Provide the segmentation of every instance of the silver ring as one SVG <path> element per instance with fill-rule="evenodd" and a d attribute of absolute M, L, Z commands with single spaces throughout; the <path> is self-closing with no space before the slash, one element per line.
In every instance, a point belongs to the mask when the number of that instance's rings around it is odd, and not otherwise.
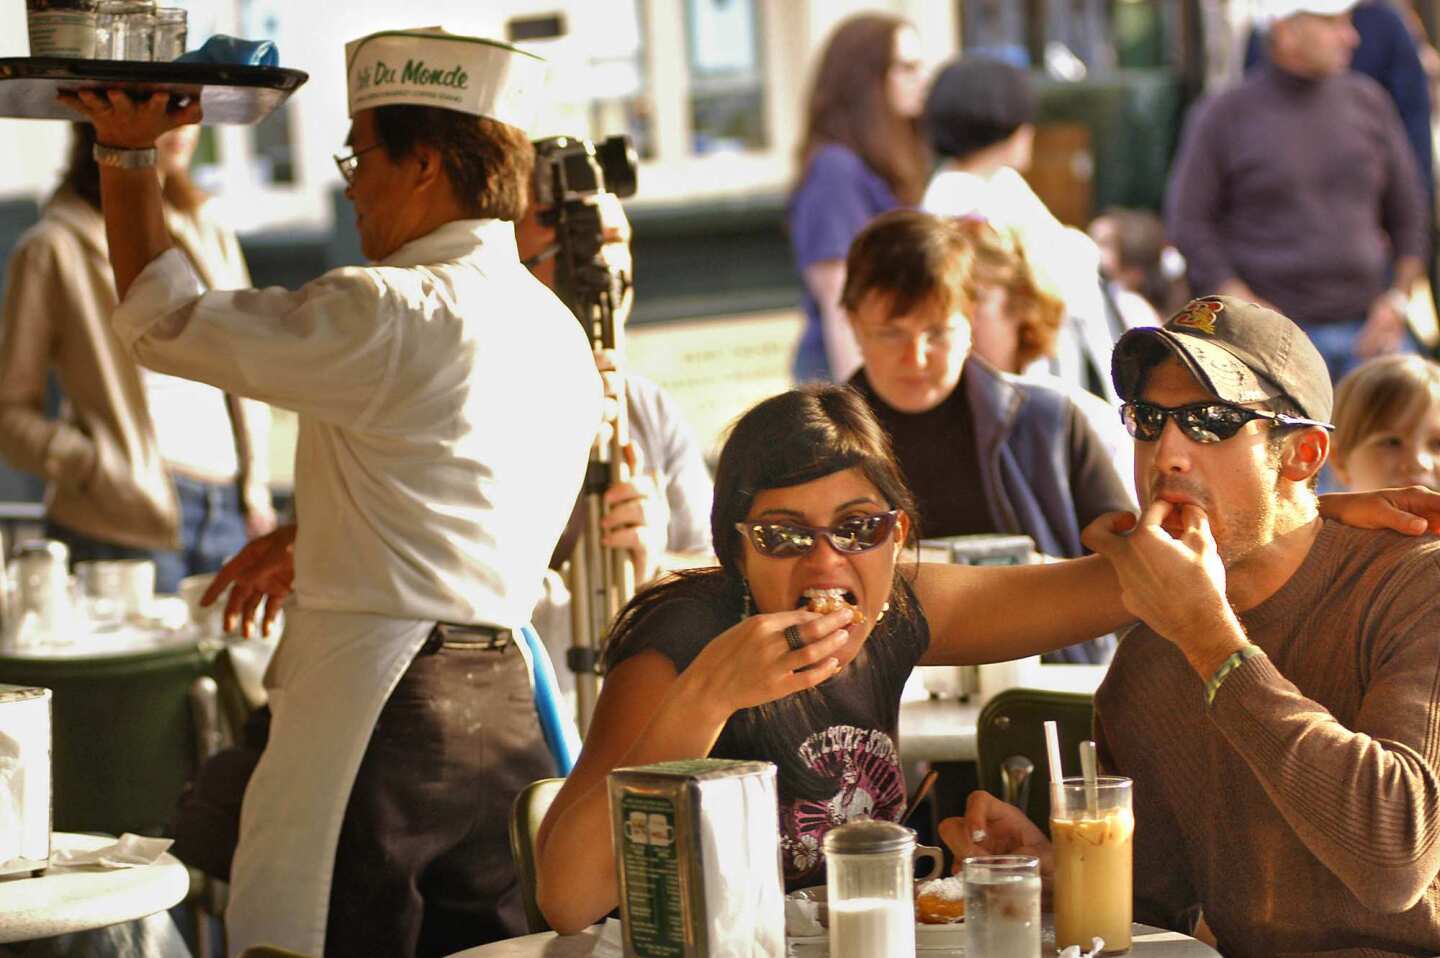
<path fill-rule="evenodd" d="M 786 627 L 783 631 L 784 638 L 791 649 L 797 651 L 802 650 L 805 646 L 805 641 L 801 636 L 797 626 L 793 625 Z"/>

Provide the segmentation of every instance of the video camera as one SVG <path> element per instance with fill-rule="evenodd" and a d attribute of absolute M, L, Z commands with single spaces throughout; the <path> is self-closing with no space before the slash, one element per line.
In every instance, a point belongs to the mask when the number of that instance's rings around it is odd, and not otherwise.
<path fill-rule="evenodd" d="M 596 145 L 582 138 L 561 136 L 535 141 L 534 195 L 538 206 L 546 210 L 540 220 L 556 228 L 556 292 L 596 340 L 594 322 L 607 323 L 609 318 L 595 315 L 618 307 L 630 284 L 630 277 L 611 267 L 600 254 L 604 241 L 602 224 L 595 198 L 606 192 L 628 198 L 636 192 L 638 165 L 636 154 L 627 136 L 612 136 Z"/>

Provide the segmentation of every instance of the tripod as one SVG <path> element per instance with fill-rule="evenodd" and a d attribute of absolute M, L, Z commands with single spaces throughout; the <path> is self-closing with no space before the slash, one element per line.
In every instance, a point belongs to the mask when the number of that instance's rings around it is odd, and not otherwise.
<path fill-rule="evenodd" d="M 611 429 L 593 445 L 582 488 L 583 524 L 568 566 L 567 583 L 571 596 L 572 645 L 566 656 L 566 667 L 575 675 L 580 734 L 586 734 L 599 692 L 598 653 L 610 625 L 635 591 L 635 571 L 629 554 L 621 549 L 607 549 L 602 543 L 603 497 L 608 487 L 631 479 L 624 451 L 629 439 L 625 387 L 618 370 L 602 373 L 606 383 L 606 407 Z M 584 327 L 594 350 L 619 356 L 623 343 L 624 322 L 630 306 L 631 283 L 628 270 L 605 257 L 603 220 L 595 196 L 566 201 L 555 209 L 557 241 L 556 292 Z"/>

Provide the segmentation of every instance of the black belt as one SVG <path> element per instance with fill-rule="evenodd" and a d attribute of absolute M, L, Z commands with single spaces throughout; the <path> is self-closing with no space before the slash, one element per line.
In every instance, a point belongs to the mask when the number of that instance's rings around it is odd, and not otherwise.
<path fill-rule="evenodd" d="M 431 654 L 441 649 L 474 650 L 503 650 L 516 641 L 516 635 L 511 629 L 485 625 L 473 625 L 449 623 L 436 623 L 420 653 Z"/>

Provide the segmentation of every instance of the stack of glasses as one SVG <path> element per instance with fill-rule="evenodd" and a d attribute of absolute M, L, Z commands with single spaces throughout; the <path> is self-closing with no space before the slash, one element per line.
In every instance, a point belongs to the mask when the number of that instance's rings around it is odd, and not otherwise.
<path fill-rule="evenodd" d="M 157 6 L 156 0 L 27 0 L 31 56 L 42 56 L 116 60 L 170 62 L 181 56 L 186 50 L 187 18 L 185 9 Z"/>

